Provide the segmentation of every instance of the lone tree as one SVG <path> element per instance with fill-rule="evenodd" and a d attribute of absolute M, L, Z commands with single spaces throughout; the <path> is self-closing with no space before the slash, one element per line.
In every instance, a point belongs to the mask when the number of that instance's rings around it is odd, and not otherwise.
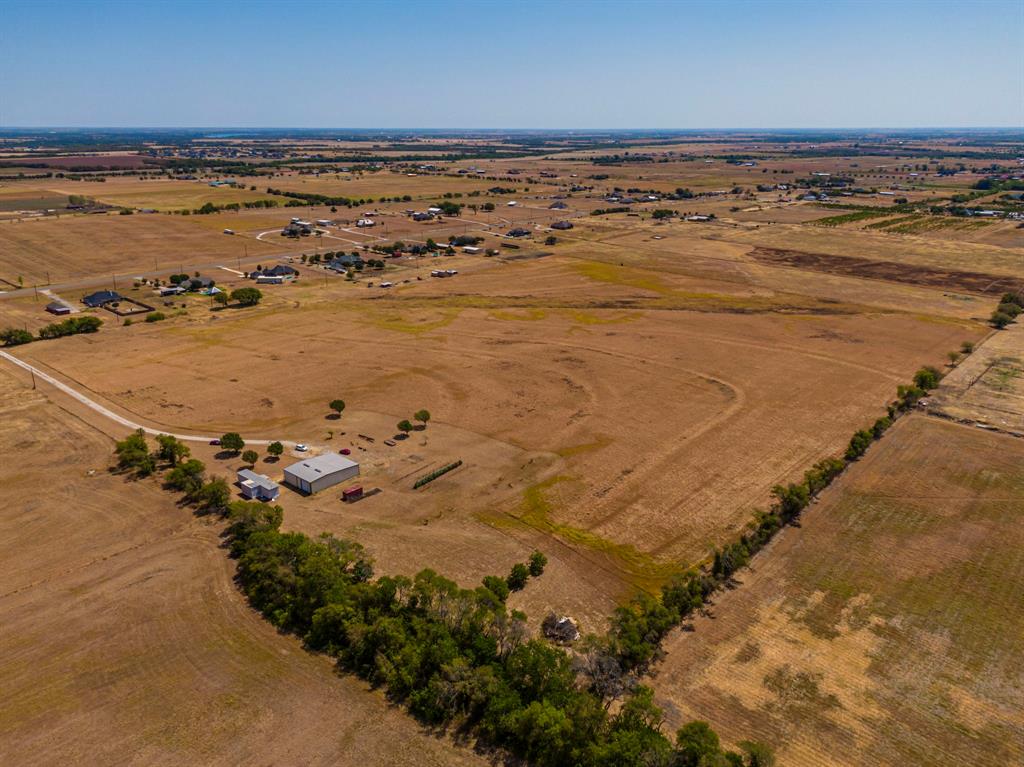
<path fill-rule="evenodd" d="M 177 465 L 179 460 L 190 457 L 190 449 L 182 442 L 173 436 L 164 434 L 156 436 L 158 447 L 157 455 L 160 459 L 166 461 L 173 467 Z"/>
<path fill-rule="evenodd" d="M 522 563 L 517 563 L 512 568 L 509 575 L 506 580 L 507 585 L 510 591 L 518 591 L 524 588 L 529 577 L 529 571 L 526 565 Z"/>
<path fill-rule="evenodd" d="M 254 450 L 250 449 L 242 453 L 242 460 L 246 463 L 253 465 L 257 462 L 259 458 L 259 454 Z"/>
<path fill-rule="evenodd" d="M 235 301 L 242 306 L 253 306 L 259 303 L 262 298 L 262 293 L 258 289 L 251 287 L 242 287 L 231 292 L 231 300 Z"/>
<path fill-rule="evenodd" d="M 267 453 L 272 456 L 276 459 L 282 455 L 284 451 L 284 446 L 280 441 L 276 441 L 271 443 L 267 447 Z"/>
<path fill-rule="evenodd" d="M 421 409 L 414 414 L 414 419 L 421 422 L 425 428 L 427 423 L 430 419 L 430 413 L 425 409 Z"/>
<path fill-rule="evenodd" d="M 530 575 L 534 577 L 538 577 L 543 574 L 547 561 L 546 555 L 539 551 L 534 551 L 529 558 L 528 567 Z"/>
<path fill-rule="evenodd" d="M 397 424 L 397 428 L 404 433 L 407 434 L 413 430 L 413 426 L 409 420 L 402 420 Z"/>
<path fill-rule="evenodd" d="M 229 295 L 226 291 L 222 291 L 213 295 L 213 300 L 222 306 L 226 306 L 230 300 Z"/>
<path fill-rule="evenodd" d="M 230 432 L 223 435 L 220 439 L 220 444 L 224 449 L 235 453 L 239 453 L 244 449 L 245 445 L 244 441 L 238 433 Z"/>
<path fill-rule="evenodd" d="M 340 399 L 335 399 L 328 404 L 331 410 L 335 411 L 336 417 L 340 418 L 341 414 L 345 409 L 346 405 L 344 401 Z"/>

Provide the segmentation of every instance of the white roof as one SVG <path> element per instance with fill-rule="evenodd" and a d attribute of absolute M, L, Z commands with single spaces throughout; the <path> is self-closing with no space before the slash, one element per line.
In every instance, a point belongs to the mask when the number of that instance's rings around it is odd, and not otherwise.
<path fill-rule="evenodd" d="M 240 483 L 251 483 L 251 485 L 266 488 L 264 489 L 272 490 L 278 487 L 277 483 L 271 480 L 265 475 L 258 474 L 248 469 L 242 469 L 237 472 L 237 478 Z"/>
<path fill-rule="evenodd" d="M 354 467 L 358 467 L 358 463 L 336 453 L 324 453 L 324 454 L 306 459 L 285 468 L 283 472 L 310 483 L 325 476 Z"/>

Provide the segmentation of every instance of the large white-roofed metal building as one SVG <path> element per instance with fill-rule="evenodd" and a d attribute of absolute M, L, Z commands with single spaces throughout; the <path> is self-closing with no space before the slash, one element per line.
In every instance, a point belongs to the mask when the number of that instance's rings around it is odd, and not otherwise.
<path fill-rule="evenodd" d="M 336 453 L 326 453 L 322 455 L 305 459 L 289 466 L 284 469 L 284 482 L 295 489 L 305 493 L 316 493 L 359 475 L 359 464 Z"/>

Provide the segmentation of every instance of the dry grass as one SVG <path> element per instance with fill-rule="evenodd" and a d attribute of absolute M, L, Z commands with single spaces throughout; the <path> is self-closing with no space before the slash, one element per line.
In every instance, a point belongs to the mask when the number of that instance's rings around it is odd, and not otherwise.
<path fill-rule="evenodd" d="M 26 388 L 4 370 L 0 374 L 0 448 L 14 462 L 0 480 L 5 502 L 0 521 L 4 575 L 0 604 L 0 671 L 5 683 L 0 708 L 0 738 L 5 763 L 23 765 L 83 763 L 150 765 L 269 763 L 369 765 L 484 764 L 484 760 L 446 740 L 422 733 L 416 723 L 355 679 L 335 676 L 327 659 L 305 654 L 294 639 L 278 634 L 245 604 L 232 582 L 233 565 L 219 545 L 217 525 L 195 519 L 152 481 L 131 482 L 106 473 L 113 441 L 92 426 Z M 54 457 L 59 456 L 61 482 L 53 483 Z"/>
<path fill-rule="evenodd" d="M 800 529 L 789 529 L 742 574 L 737 589 L 720 597 L 708 617 L 695 620 L 696 631 L 671 638 L 655 686 L 670 712 L 670 726 L 695 717 L 705 718 L 728 739 L 754 737 L 774 743 L 786 765 L 968 764 L 998 767 L 1024 760 L 1024 722 L 1019 696 L 1024 680 L 1024 527 L 1024 445 L 1018 440 L 915 415 L 901 422 L 806 513 Z"/>

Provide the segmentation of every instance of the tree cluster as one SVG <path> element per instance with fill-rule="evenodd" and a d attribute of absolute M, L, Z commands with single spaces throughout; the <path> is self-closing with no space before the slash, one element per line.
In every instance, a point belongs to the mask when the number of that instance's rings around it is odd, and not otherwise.
<path fill-rule="evenodd" d="M 262 293 L 259 289 L 251 287 L 242 287 L 232 291 L 229 298 L 244 307 L 257 305 L 262 298 Z"/>
<path fill-rule="evenodd" d="M 339 666 L 385 689 L 392 700 L 403 704 L 422 721 L 431 725 L 456 727 L 537 765 L 616 765 L 770 765 L 770 754 L 764 746 L 749 744 L 746 757 L 725 753 L 708 725 L 694 722 L 679 731 L 674 745 L 662 732 L 662 715 L 649 688 L 638 686 L 627 694 L 617 714 L 611 715 L 603 690 L 596 690 L 564 651 L 542 639 L 528 639 L 525 614 L 507 609 L 501 596 L 506 581 L 491 575 L 476 589 L 464 589 L 428 568 L 412 578 L 401 576 L 372 579 L 372 562 L 359 544 L 325 535 L 314 539 L 300 533 L 280 533 L 281 509 L 263 504 L 237 502 L 229 506 L 231 548 L 238 561 L 238 581 L 252 604 L 279 628 L 300 635 L 309 647 L 336 657 Z"/>
<path fill-rule="evenodd" d="M 100 318 L 91 316 L 83 316 L 81 317 L 72 317 L 57 323 L 48 324 L 39 330 L 38 339 L 45 340 L 85 333 L 96 333 L 104 322 Z M 0 332 L 0 340 L 6 346 L 14 346 L 29 343 L 35 340 L 31 332 L 18 328 L 6 328 Z"/>
<path fill-rule="evenodd" d="M 1024 294 L 1020 293 L 1008 293 L 1004 294 L 998 307 L 994 311 L 990 319 L 991 324 L 998 329 L 1002 329 L 1014 321 L 1024 310 Z"/>

